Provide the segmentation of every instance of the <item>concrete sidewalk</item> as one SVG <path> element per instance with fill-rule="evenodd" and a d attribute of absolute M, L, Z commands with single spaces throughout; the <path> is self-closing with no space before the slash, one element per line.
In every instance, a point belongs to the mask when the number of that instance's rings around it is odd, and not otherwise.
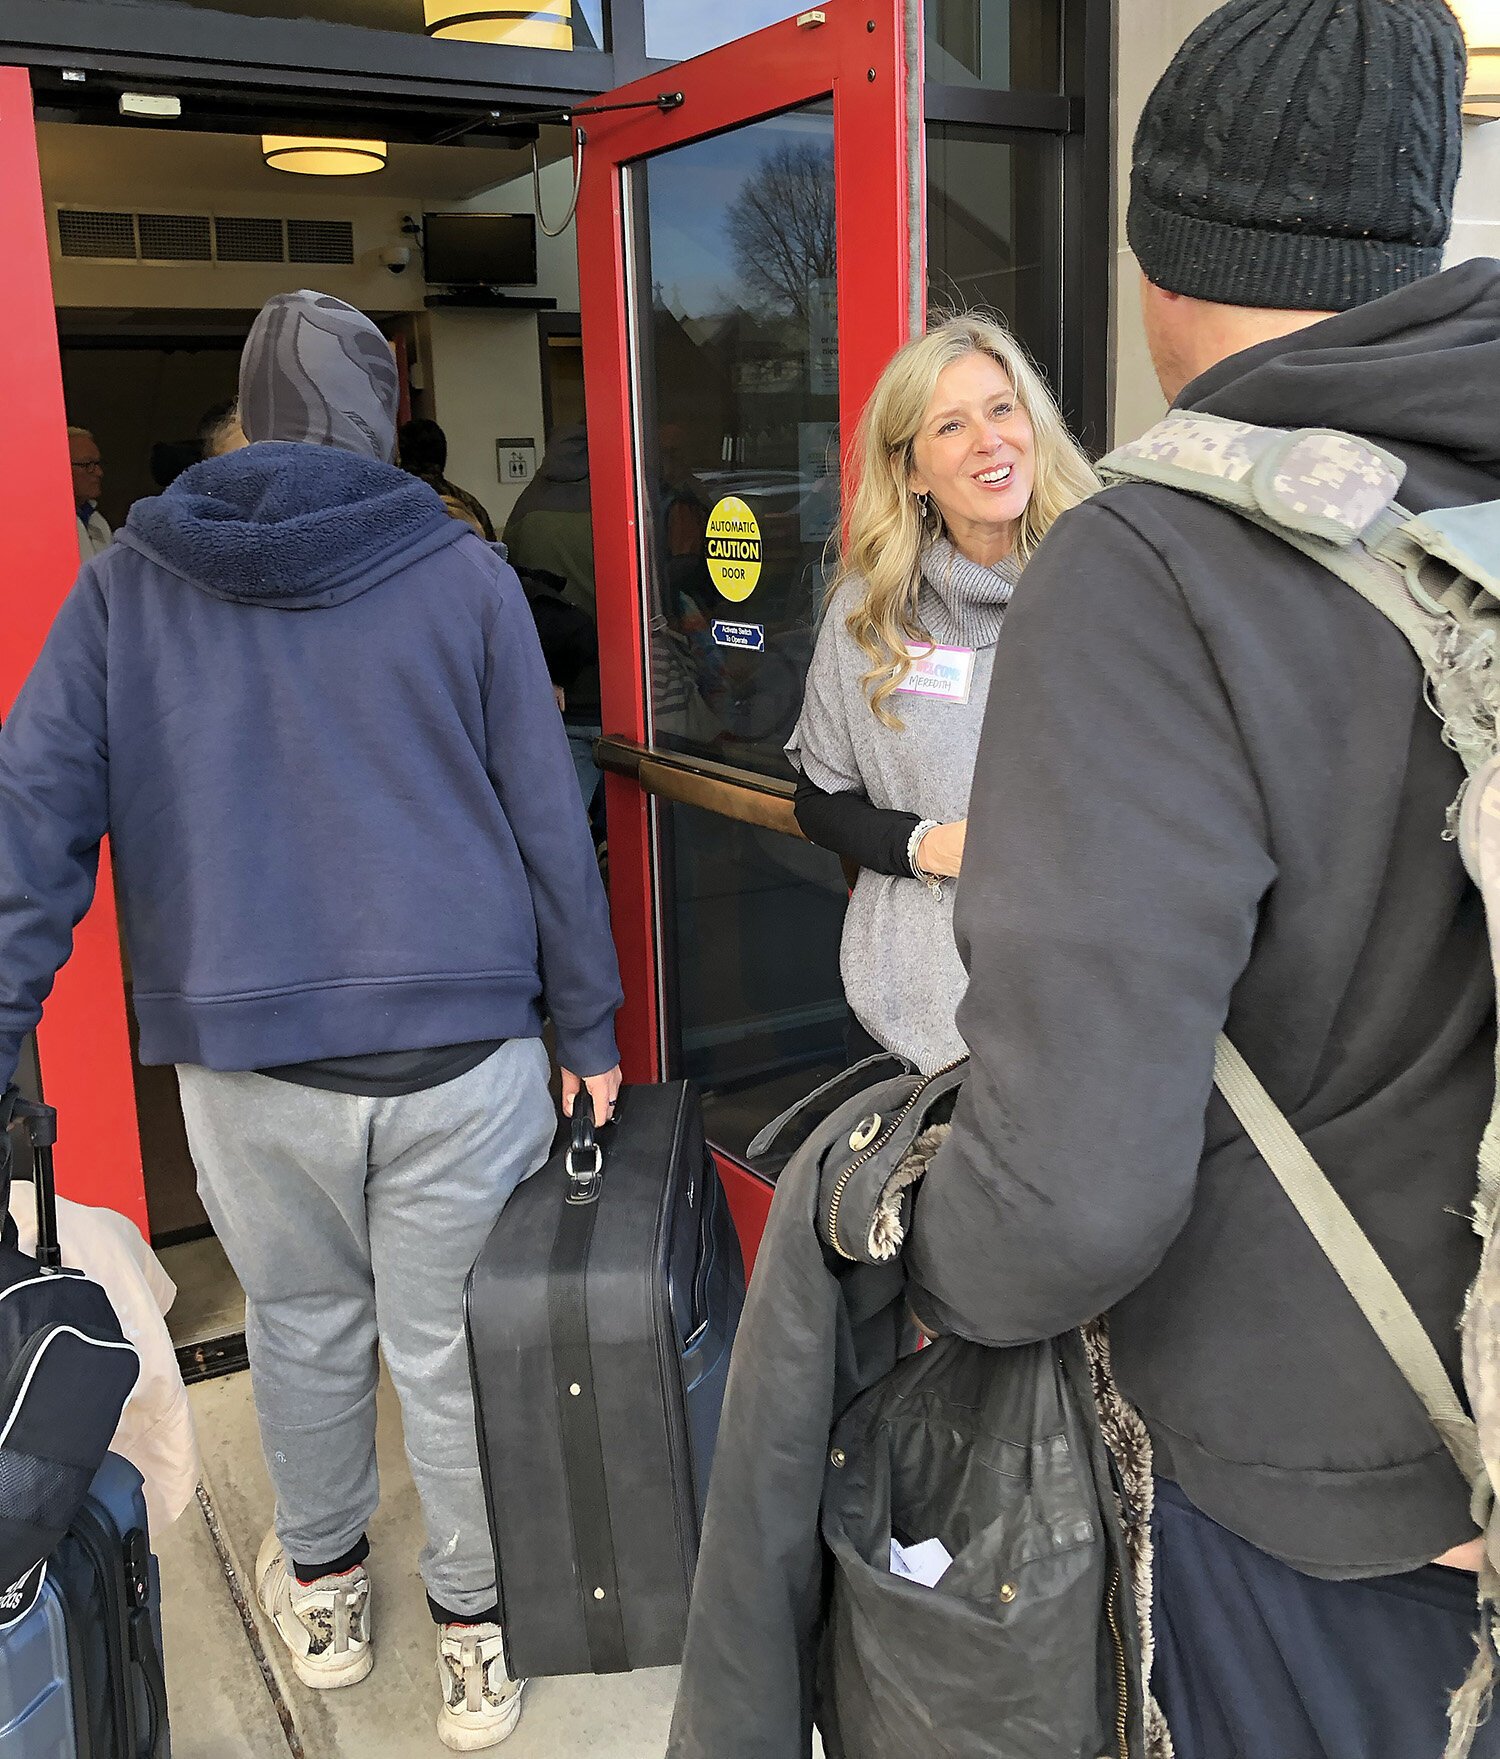
<path fill-rule="evenodd" d="M 388 1384 L 381 1386 L 378 1441 L 383 1500 L 370 1530 L 376 1661 L 371 1677 L 357 1686 L 330 1693 L 311 1692 L 293 1677 L 283 1649 L 254 1602 L 251 1580 L 256 1551 L 271 1521 L 272 1496 L 262 1459 L 247 1373 L 195 1386 L 190 1392 L 204 1459 L 201 1497 L 168 1532 L 152 1536 L 162 1568 L 166 1659 L 174 1759 L 412 1759 L 436 1759 L 445 1752 L 433 1730 L 438 1701 L 434 1632 L 414 1563 L 421 1541 L 416 1495 L 405 1458 L 396 1403 Z M 528 1686 L 520 1727 L 497 1752 L 518 1759 L 657 1759 L 665 1750 L 677 1670 L 666 1669 L 619 1676 L 542 1680 Z"/>

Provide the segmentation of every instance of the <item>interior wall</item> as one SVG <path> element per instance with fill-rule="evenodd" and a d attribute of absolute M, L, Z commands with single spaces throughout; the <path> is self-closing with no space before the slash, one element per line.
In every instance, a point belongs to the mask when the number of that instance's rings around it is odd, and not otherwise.
<path fill-rule="evenodd" d="M 1216 8 L 1216 0 L 1119 0 L 1116 131 L 1117 167 L 1116 284 L 1116 366 L 1114 392 L 1114 435 L 1120 442 L 1141 433 L 1163 414 L 1165 406 L 1148 356 L 1140 312 L 1138 267 L 1126 241 L 1125 222 L 1132 143 L 1139 115 L 1149 92 L 1186 36 Z M 1454 233 L 1446 260 L 1449 264 L 1479 255 L 1500 255 L 1500 122 L 1464 125 L 1464 163 L 1456 199 Z"/>
<path fill-rule="evenodd" d="M 543 436 L 540 356 L 536 321 L 533 314 L 441 309 L 428 314 L 425 367 L 436 417 L 449 437 L 448 477 L 483 502 L 499 532 L 524 483 L 501 482 L 495 442 L 501 438 L 534 440 L 533 460 L 539 460 Z"/>

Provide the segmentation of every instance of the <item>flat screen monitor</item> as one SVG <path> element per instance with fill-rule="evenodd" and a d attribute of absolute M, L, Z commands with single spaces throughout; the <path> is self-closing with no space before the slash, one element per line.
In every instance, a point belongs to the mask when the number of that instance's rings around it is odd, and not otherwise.
<path fill-rule="evenodd" d="M 536 225 L 532 215 L 488 213 L 427 213 L 424 218 L 424 255 L 426 281 L 459 287 L 535 286 L 537 278 Z"/>

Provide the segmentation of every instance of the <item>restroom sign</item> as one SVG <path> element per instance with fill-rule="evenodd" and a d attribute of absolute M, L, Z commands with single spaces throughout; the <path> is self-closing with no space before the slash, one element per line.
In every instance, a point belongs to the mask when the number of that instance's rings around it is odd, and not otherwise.
<path fill-rule="evenodd" d="M 709 574 L 720 595 L 738 603 L 749 597 L 759 580 L 762 564 L 762 540 L 758 522 L 748 505 L 739 497 L 726 497 L 715 505 L 708 519 L 706 531 L 706 558 Z"/>

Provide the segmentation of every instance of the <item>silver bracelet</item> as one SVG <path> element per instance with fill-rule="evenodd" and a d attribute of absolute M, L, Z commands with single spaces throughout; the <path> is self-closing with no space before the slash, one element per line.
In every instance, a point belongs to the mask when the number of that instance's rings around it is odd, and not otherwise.
<path fill-rule="evenodd" d="M 940 821 L 922 819 L 914 828 L 909 838 L 907 848 L 907 860 L 913 876 L 924 883 L 936 898 L 942 895 L 942 877 L 929 873 L 920 866 L 918 858 L 919 846 L 927 833 L 940 827 Z"/>

